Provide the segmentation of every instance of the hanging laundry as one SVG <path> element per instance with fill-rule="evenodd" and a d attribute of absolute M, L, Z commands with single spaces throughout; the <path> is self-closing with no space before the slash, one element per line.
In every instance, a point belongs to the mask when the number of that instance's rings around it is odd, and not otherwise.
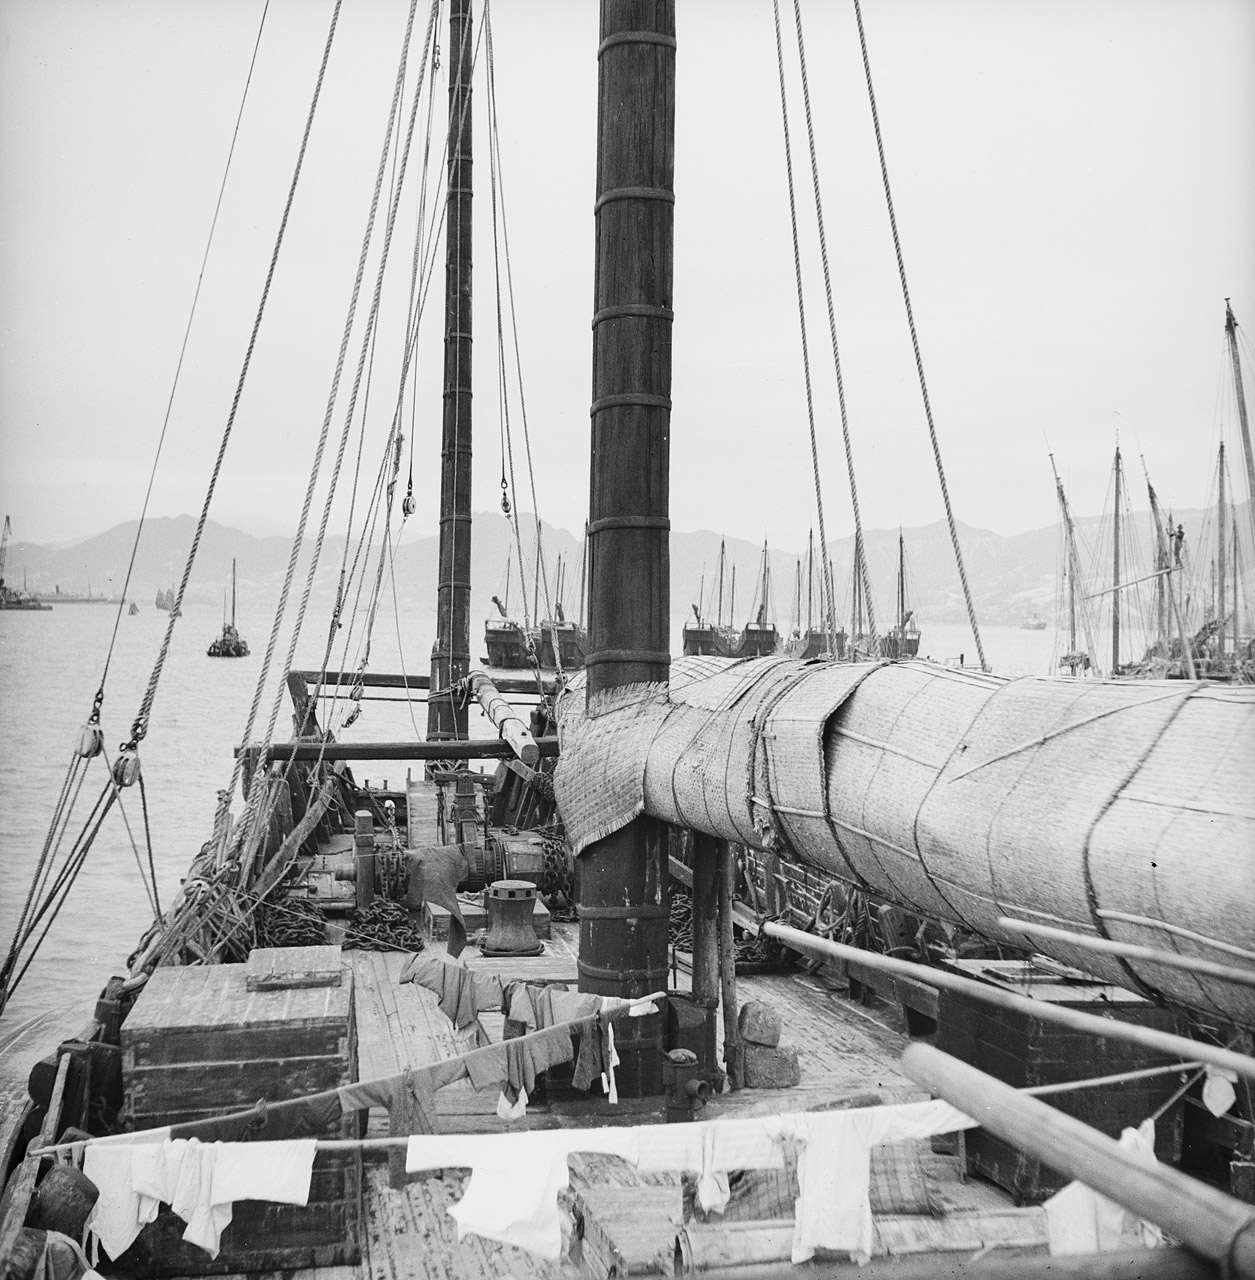
<path fill-rule="evenodd" d="M 168 1135 L 172 1138 L 197 1138 L 203 1142 L 236 1142 L 271 1141 L 335 1135 L 344 1110 L 335 1091 L 302 1098 L 272 1102 L 261 1101 L 252 1110 L 219 1117 L 213 1117 L 172 1126 Z"/>
<path fill-rule="evenodd" d="M 821 1113 L 799 1113 L 767 1118 L 767 1130 L 774 1138 L 800 1143 L 797 1165 L 800 1194 L 796 1203 L 792 1261 L 797 1264 L 811 1258 L 818 1247 L 851 1254 L 863 1260 L 871 1256 L 874 1232 L 870 1201 L 870 1149 L 879 1143 L 908 1140 L 975 1127 L 975 1122 L 942 1100 Z"/>
<path fill-rule="evenodd" d="M 458 1240 L 471 1233 L 525 1249 L 551 1261 L 560 1257 L 562 1240 L 557 1201 L 558 1192 L 569 1185 L 568 1156 L 575 1152 L 596 1152 L 618 1155 L 632 1162 L 637 1158 L 637 1129 L 610 1129 L 537 1131 L 506 1135 L 457 1135 L 413 1138 L 407 1146 L 406 1169 L 410 1173 L 449 1168 L 469 1168 L 472 1173 L 461 1200 L 448 1210 L 458 1225 Z"/>
<path fill-rule="evenodd" d="M 1209 1065 L 1206 1069 L 1206 1076 L 1202 1091 L 1202 1102 L 1212 1115 L 1218 1117 L 1227 1113 L 1236 1102 L 1236 1092 L 1234 1087 L 1238 1079 L 1236 1072 Z"/>
<path fill-rule="evenodd" d="M 771 1128 L 773 1122 L 784 1117 L 754 1117 L 653 1126 L 639 1130 L 639 1169 L 643 1172 L 691 1172 L 699 1175 L 698 1202 L 704 1211 L 722 1212 L 729 1198 L 728 1172 L 739 1169 L 784 1167 L 783 1148 Z"/>
<path fill-rule="evenodd" d="M 555 1026 L 529 1037 L 503 1041 L 507 1057 L 507 1078 L 510 1089 L 515 1093 L 524 1089 L 530 1094 L 535 1092 L 536 1078 L 551 1067 L 573 1061 L 574 1054 L 570 1031 L 565 1026 Z"/>
<path fill-rule="evenodd" d="M 102 1192 L 87 1226 L 115 1262 L 133 1242 L 145 1224 L 154 1221 L 163 1202 L 186 1223 L 183 1239 L 204 1249 L 212 1258 L 218 1255 L 221 1234 L 232 1221 L 234 1200 L 261 1199 L 306 1205 L 316 1145 L 315 1139 L 245 1144 L 203 1143 L 196 1138 L 113 1146 L 88 1144 L 84 1159 L 84 1170 Z"/>
<path fill-rule="evenodd" d="M 1079 1181 L 1073 1181 L 1045 1202 L 1049 1251 L 1052 1256 L 1113 1251 L 1126 1247 L 1128 1234 L 1134 1234 L 1146 1248 L 1160 1247 L 1164 1243 L 1162 1231 L 1156 1225 L 1141 1220 L 1118 1204 L 1101 1195 Z M 1154 1151 L 1155 1128 L 1153 1119 L 1147 1119 L 1137 1129 L 1125 1128 L 1118 1144 L 1139 1163 L 1148 1167 L 1158 1163 Z"/>
<path fill-rule="evenodd" d="M 450 1019 L 457 1031 L 476 1021 L 479 1010 L 476 1004 L 474 979 L 465 966 L 453 959 L 445 958 L 431 952 L 423 952 L 410 957 L 402 968 L 398 981 L 402 983 L 411 981 L 435 993 L 438 997 L 440 1010 Z"/>

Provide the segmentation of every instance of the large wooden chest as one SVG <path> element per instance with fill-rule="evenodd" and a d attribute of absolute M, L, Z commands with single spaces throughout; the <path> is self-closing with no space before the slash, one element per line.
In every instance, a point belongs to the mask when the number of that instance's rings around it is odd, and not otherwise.
<path fill-rule="evenodd" d="M 337 947 L 253 952 L 250 963 L 157 969 L 122 1026 L 124 1113 L 129 1127 L 140 1130 L 184 1122 L 335 1088 L 357 1079 L 352 967 L 340 961 Z M 216 1259 L 181 1240 L 184 1223 L 167 1209 L 148 1226 L 126 1255 L 124 1265 L 135 1275 L 160 1276 L 260 1271 L 357 1262 L 360 1256 L 361 1152 L 318 1152 L 307 1206 L 238 1201 Z M 356 1112 L 319 1137 L 358 1137 Z"/>
<path fill-rule="evenodd" d="M 1173 1059 L 1122 1039 L 1108 1039 L 996 1007 L 960 992 L 941 991 L 936 1047 L 1017 1088 L 1081 1080 L 1166 1065 Z M 1179 1016 L 1124 989 L 1087 979 L 1085 975 L 1054 965 L 1035 967 L 1033 962 L 972 960 L 950 962 L 961 973 L 1036 999 L 1166 1031 L 1180 1032 Z M 1165 1074 L 1118 1084 L 1044 1096 L 1042 1100 L 1114 1138 L 1126 1127 L 1135 1127 L 1171 1098 L 1181 1084 L 1178 1074 Z M 981 1128 L 966 1134 L 967 1167 L 1012 1192 L 1019 1203 L 1038 1203 L 1062 1187 L 1068 1179 Z M 1161 1160 L 1177 1161 L 1181 1151 L 1183 1107 L 1179 1099 L 1156 1123 L 1156 1152 Z"/>

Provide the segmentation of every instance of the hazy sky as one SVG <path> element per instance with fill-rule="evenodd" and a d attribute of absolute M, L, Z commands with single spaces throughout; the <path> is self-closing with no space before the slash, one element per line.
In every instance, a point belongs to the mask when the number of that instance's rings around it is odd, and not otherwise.
<path fill-rule="evenodd" d="M 1045 441 L 1054 449 L 1080 513 L 1102 509 L 1116 429 L 1130 454 L 1144 453 L 1161 495 L 1179 507 L 1205 504 L 1218 434 L 1236 432 L 1222 336 L 1223 298 L 1255 330 L 1255 5 L 1245 0 L 865 0 L 864 16 L 922 350 L 957 516 L 1006 534 L 1051 523 L 1056 514 Z M 83 537 L 139 513 L 263 5 L 261 0 L 0 0 L 0 504 L 21 540 Z M 770 0 L 679 0 L 671 521 L 798 548 L 814 518 Z M 543 516 L 577 530 L 587 512 L 597 11 L 593 0 L 498 0 L 493 10 L 501 147 L 526 394 Z M 258 532 L 294 527 L 352 282 L 405 16 L 402 0 L 347 0 L 283 257 L 212 515 Z M 806 0 L 803 9 L 836 312 L 864 518 L 869 527 L 925 524 L 942 514 L 901 301 L 850 3 Z M 324 43 L 331 0 L 272 0 L 152 504 L 159 516 L 198 510 L 240 367 Z M 829 537 L 851 530 L 793 49 L 791 116 Z M 496 507 L 500 469 L 486 110 L 476 103 L 476 508 Z M 421 345 L 412 530 L 435 528 L 440 272 Z M 395 391 L 399 338 L 380 338 L 364 469 L 374 474 Z M 405 304 L 417 161 L 383 305 L 394 318 Z"/>

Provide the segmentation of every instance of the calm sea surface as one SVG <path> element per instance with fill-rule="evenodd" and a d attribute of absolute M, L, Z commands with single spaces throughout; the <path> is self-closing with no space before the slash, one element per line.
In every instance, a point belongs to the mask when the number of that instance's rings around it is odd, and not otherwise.
<path fill-rule="evenodd" d="M 80 729 L 88 717 L 115 616 L 108 605 L 63 605 L 48 613 L 0 612 L 0 946 L 7 950 Z M 189 607 L 178 624 L 141 756 L 146 784 L 161 902 L 168 905 L 190 860 L 210 834 L 217 790 L 230 782 L 233 747 L 240 741 L 265 647 L 262 619 L 240 621 L 254 654 L 244 660 L 209 660 L 204 651 L 222 623 L 216 609 Z M 68 1033 L 90 1015 L 96 996 L 111 974 L 123 972 L 127 956 L 153 919 L 123 822 L 116 809 L 110 814 L 66 903 L 37 958 L 0 1021 L 0 1043 L 7 1028 L 38 1012 L 57 1011 Z M 167 615 L 144 604 L 138 616 L 122 618 L 101 718 L 111 759 L 134 718 L 167 622 Z M 433 624 L 431 613 L 386 620 L 381 612 L 373 643 L 371 670 L 398 670 L 401 656 L 410 674 L 427 672 Z M 981 633 L 993 670 L 1004 675 L 1049 674 L 1055 650 L 1054 632 L 994 627 Z M 413 738 L 410 711 L 404 703 L 370 703 L 345 740 Z M 937 659 L 976 658 L 970 632 L 959 626 L 925 627 L 921 651 Z M 93 761 L 78 807 L 79 824 L 104 783 L 103 764 Z M 404 779 L 404 764 L 356 765 L 357 777 Z M 319 665 L 322 639 L 311 632 L 298 648 L 297 665 Z M 126 814 L 142 850 L 142 820 L 137 789 L 125 796 Z M 275 734 L 282 739 L 290 733 L 289 705 L 285 700 Z M 419 729 L 425 729 L 425 705 L 412 707 Z"/>

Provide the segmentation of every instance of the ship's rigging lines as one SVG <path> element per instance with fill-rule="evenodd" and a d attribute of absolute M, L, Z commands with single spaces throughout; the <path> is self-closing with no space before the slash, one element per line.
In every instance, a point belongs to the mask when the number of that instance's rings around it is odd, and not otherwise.
<path fill-rule="evenodd" d="M 867 616 L 869 641 L 876 650 L 877 630 L 867 559 L 860 552 L 864 544 L 851 435 L 837 332 L 800 6 L 800 0 L 793 0 L 794 22 L 808 142 L 811 176 L 833 363 L 854 526 L 856 554 L 853 571 L 862 587 L 861 597 Z M 855 15 L 883 187 L 906 315 L 929 435 L 965 605 L 982 670 L 988 671 L 949 493 L 923 365 L 893 201 L 861 11 L 855 0 Z M 789 125 L 788 102 L 778 0 L 772 0 L 795 274 L 812 464 L 821 547 L 827 547 L 810 364 Z M 830 650 L 837 626 L 830 607 L 826 620 Z M 834 600 L 826 551 L 824 563 L 827 600 Z"/>

